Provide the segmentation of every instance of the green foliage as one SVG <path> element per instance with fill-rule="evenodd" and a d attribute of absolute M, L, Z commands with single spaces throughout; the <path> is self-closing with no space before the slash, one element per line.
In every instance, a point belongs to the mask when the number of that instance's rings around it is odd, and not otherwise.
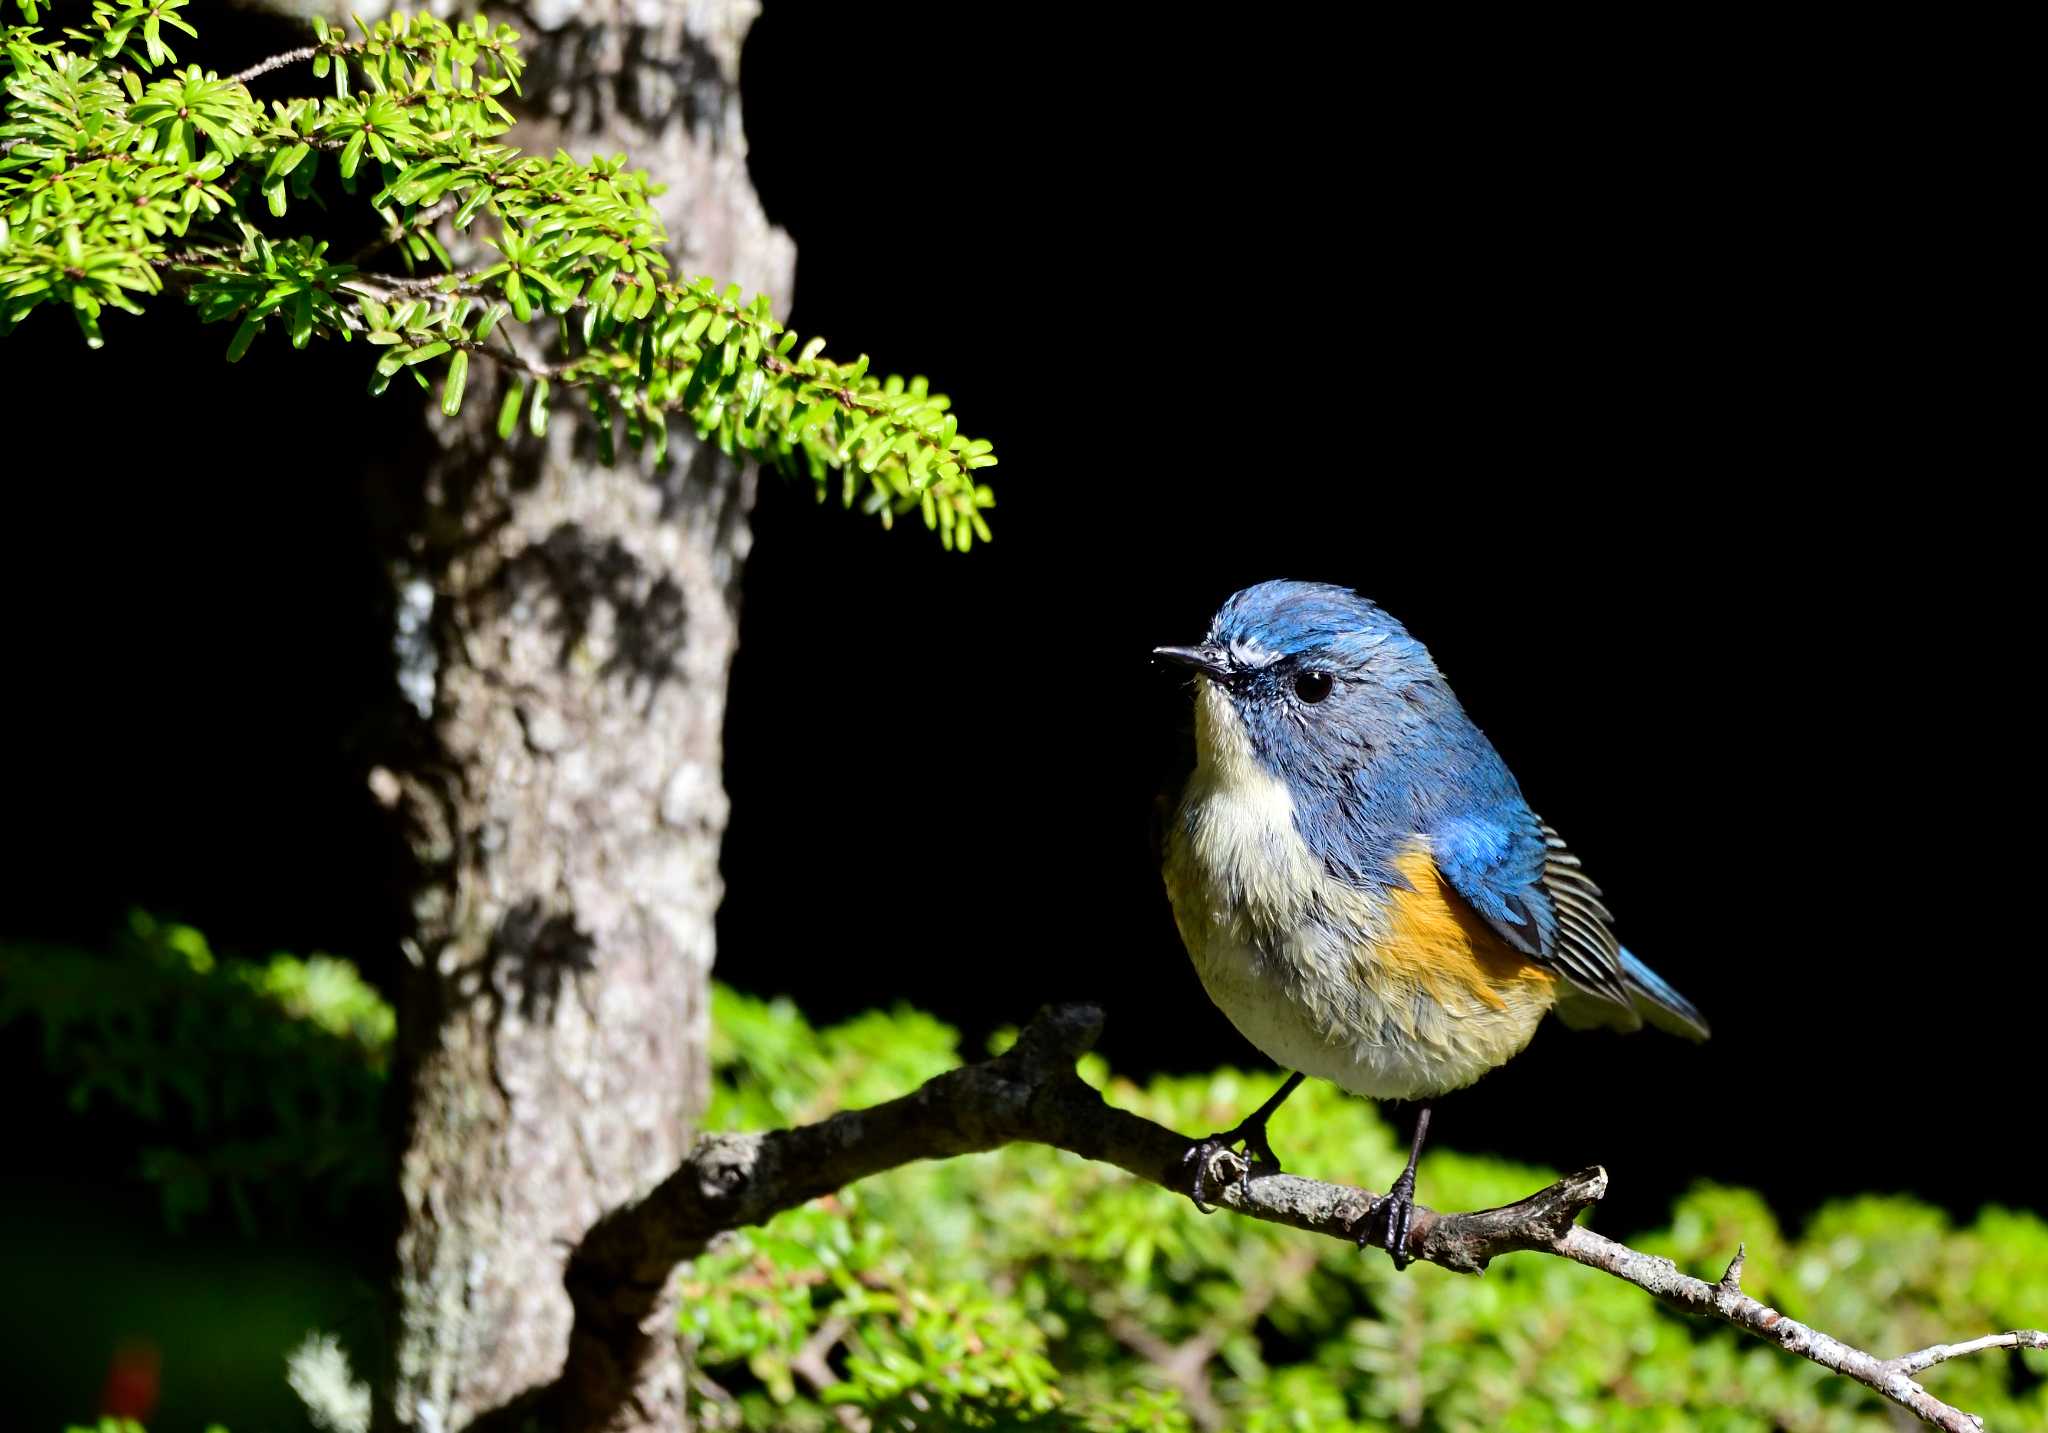
<path fill-rule="evenodd" d="M 177 63 L 164 27 L 192 37 L 184 0 L 94 4 L 90 25 L 44 40 L 34 0 L 16 0 L 31 25 L 0 28 L 7 64 L 0 147 L 0 336 L 46 304 L 69 309 L 90 346 L 102 345 L 101 316 L 110 308 L 134 314 L 167 288 L 183 292 L 207 321 L 234 323 L 226 357 L 238 361 L 264 331 L 282 331 L 296 349 L 319 337 L 374 346 L 373 393 L 405 374 L 425 390 L 438 370 L 443 412 L 457 414 L 470 391 L 470 358 L 483 355 L 502 371 L 499 432 L 510 438 L 523 408 L 535 435 L 547 428 L 549 388 L 579 388 L 596 420 L 599 450 L 609 461 L 616 422 L 634 447 L 665 459 L 669 416 L 679 412 L 702 438 L 813 479 L 822 498 L 835 471 L 842 501 L 891 520 L 915 511 L 950 549 L 987 540 L 992 491 L 975 474 L 997 462 L 989 443 L 962 435 L 947 400 L 922 379 L 871 376 L 866 357 L 839 364 L 773 318 L 768 300 L 706 277 L 671 277 L 647 176 L 619 156 L 537 158 L 502 143 L 522 71 L 516 30 L 478 18 L 463 24 L 403 13 L 350 33 L 315 19 L 309 70 L 332 94 L 260 103 L 241 80 Z M 352 199 L 373 209 L 406 274 L 373 273 L 331 255 L 320 233 L 289 232 L 284 221 Z M 494 257 L 460 269 L 447 249 L 460 236 Z"/>
<path fill-rule="evenodd" d="M 1561 1260 L 1512 1255 L 1476 1279 L 1421 1265 L 1397 1275 L 1383 1255 L 1227 1214 L 1202 1218 L 1184 1198 L 1059 1152 L 1021 1146 L 996 1154 L 902 1168 L 727 1238 L 690 1268 L 683 1328 L 697 1351 L 696 1414 L 707 1428 L 833 1429 L 838 1408 L 860 1409 L 878 1429 L 976 1427 L 1186 1430 L 1210 1422 L 1255 1433 L 1411 1428 L 1729 1430 L 1884 1433 L 1896 1426 L 1889 1405 L 1857 1385 L 1729 1329 L 1664 1310 L 1636 1288 Z M 2044 1320 L 2048 1312 L 2048 1225 L 2032 1215 L 1990 1209 L 1964 1229 L 1912 1200 L 1865 1198 L 1829 1206 L 1795 1237 L 1752 1192 L 1703 1185 L 1678 1204 L 1669 1230 L 1636 1241 L 1711 1279 L 1747 1240 L 1747 1287 L 1789 1313 L 1881 1354 Z M 761 1129 L 884 1099 L 957 1062 L 951 1031 L 908 1010 L 813 1031 L 790 1005 L 718 992 L 714 1126 Z M 1368 1104 L 1311 1083 L 1277 1115 L 1272 1137 L 1295 1169 L 1362 1178 L 1399 1167 L 1403 1152 Z M 2003 1428 L 2048 1427 L 2048 1361 L 1989 1354 L 1944 1365 L 1923 1376 L 1932 1390 Z M 1232 1073 L 1131 1086 L 1091 1059 L 1083 1073 L 1116 1103 L 1184 1131 L 1225 1127 L 1269 1091 L 1269 1082 Z M 1426 1157 L 1423 1178 L 1433 1204 L 1466 1209 L 1511 1201 L 1553 1178 L 1547 1171 L 1441 1151 Z"/>
<path fill-rule="evenodd" d="M 1511 1255 L 1477 1279 L 1423 1265 L 1397 1275 L 1383 1256 L 1226 1213 L 1204 1219 L 1181 1197 L 1065 1154 L 1031 1146 L 897 1170 L 724 1238 L 686 1269 L 682 1334 L 696 1351 L 692 1413 L 706 1429 L 833 1430 L 855 1413 L 877 1430 L 976 1428 L 1180 1432 L 1219 1425 L 1252 1433 L 1586 1428 L 1724 1433 L 1890 1433 L 1891 1408 L 1859 1386 L 1727 1328 L 1666 1311 L 1631 1286 L 1557 1259 Z M 131 941 L 111 956 L 48 948 L 0 948 L 0 1022 L 32 1016 L 83 1108 L 102 1100 L 187 1132 L 190 1147 L 152 1153 L 173 1214 L 222 1187 L 246 1211 L 255 1193 L 386 1177 L 373 1108 L 391 1013 L 344 962 L 323 959 L 221 960 L 194 930 L 137 916 Z M 1964 1228 L 1913 1200 L 1870 1196 L 1833 1204 L 1792 1234 L 1751 1191 L 1703 1185 L 1678 1203 L 1668 1229 L 1630 1241 L 1711 1279 L 1746 1241 L 1746 1288 L 1789 1313 L 1880 1354 L 2048 1320 L 2048 1225 L 2032 1214 L 1988 1208 Z M 896 1096 L 959 1062 L 953 1031 L 907 1008 L 816 1030 L 787 1002 L 714 991 L 712 1128 L 783 1126 Z M 1311 1084 L 1277 1115 L 1272 1136 L 1296 1169 L 1361 1178 L 1399 1166 L 1402 1151 L 1368 1104 Z M 1185 1131 L 1224 1127 L 1268 1092 L 1269 1081 L 1232 1072 L 1131 1085 L 1091 1056 L 1082 1072 L 1117 1104 Z M 2048 1427 L 2048 1359 L 1987 1354 L 1947 1363 L 1922 1376 L 1935 1392 L 2000 1428 Z M 1432 1203 L 1471 1209 L 1518 1198 L 1551 1178 L 1550 1172 L 1439 1150 L 1422 1171 Z"/>
<path fill-rule="evenodd" d="M 0 1029 L 20 1019 L 39 1022 L 47 1062 L 69 1082 L 71 1106 L 83 1116 L 103 1104 L 142 1120 L 161 1136 L 140 1149 L 140 1171 L 160 1189 L 172 1225 L 224 1198 L 247 1228 L 257 1225 L 259 1207 L 285 1217 L 309 1201 L 335 1208 L 387 1181 L 391 1162 L 377 1120 L 394 1021 L 391 1009 L 346 961 L 318 955 L 303 959 L 281 954 L 264 961 L 220 960 L 197 930 L 135 914 L 128 937 L 108 953 L 47 946 L 0 945 Z"/>

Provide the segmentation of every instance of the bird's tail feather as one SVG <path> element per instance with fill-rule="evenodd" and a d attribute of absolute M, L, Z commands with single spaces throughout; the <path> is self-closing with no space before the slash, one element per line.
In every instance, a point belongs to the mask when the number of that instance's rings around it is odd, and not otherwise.
<path fill-rule="evenodd" d="M 1630 998 L 1626 1007 L 1609 997 L 1568 983 L 1561 991 L 1556 1011 L 1563 1023 L 1574 1029 L 1605 1028 L 1627 1031 L 1639 1030 L 1645 1021 L 1665 1031 L 1694 1040 L 1704 1040 L 1710 1035 L 1705 1019 L 1693 1005 L 1623 947 L 1619 952 L 1622 980 Z"/>
<path fill-rule="evenodd" d="M 1695 1040 L 1706 1040 L 1710 1033 L 1708 1024 L 1699 1010 L 1625 948 L 1619 951 L 1623 977 L 1639 1013 L 1652 1024 L 1668 1032 Z"/>

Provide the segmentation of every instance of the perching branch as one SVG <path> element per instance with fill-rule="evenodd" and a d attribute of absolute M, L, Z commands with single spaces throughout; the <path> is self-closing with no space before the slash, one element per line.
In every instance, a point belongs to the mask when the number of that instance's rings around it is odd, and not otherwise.
<path fill-rule="evenodd" d="M 1717 1318 L 1866 1385 L 1919 1417 L 1923 1422 L 1951 1433 L 1982 1433 L 1983 1420 L 1934 1398 L 1910 1376 L 1950 1357 L 1996 1347 L 2048 1348 L 2048 1331 L 2018 1331 L 1989 1335 L 1960 1344 L 1938 1346 L 1886 1360 L 1876 1357 L 1790 1318 L 1742 1292 L 1740 1283 L 1745 1251 L 1740 1247 L 1721 1279 L 1711 1284 L 1681 1273 L 1670 1260 L 1646 1255 L 1576 1225 L 1547 1250 L 1630 1282 L 1688 1312 Z"/>
<path fill-rule="evenodd" d="M 723 1231 L 754 1225 L 847 1184 L 919 1159 L 947 1158 L 1025 1141 L 1057 1147 L 1184 1194 L 1189 1188 L 1188 1137 L 1108 1104 L 1073 1068 L 1099 1035 L 1103 1014 L 1091 1005 L 1045 1009 L 1001 1057 L 944 1073 L 896 1100 L 789 1130 L 706 1136 L 682 1166 L 643 1199 L 605 1215 L 576 1249 L 565 1278 L 576 1314 L 568 1362 L 560 1381 L 540 1395 L 564 1429 L 596 1428 L 631 1390 L 639 1349 L 665 1332 L 649 1324 L 674 1269 Z M 1578 1172 L 1509 1206 L 1461 1214 L 1417 1208 L 1410 1230 L 1410 1255 L 1458 1272 L 1479 1273 L 1498 1255 L 1520 1251 L 1546 1252 L 1610 1273 L 1689 1313 L 1719 1319 L 1864 1384 L 1939 1429 L 1976 1433 L 1982 1420 L 1938 1400 L 1913 1381 L 1912 1374 L 1961 1354 L 2001 1347 L 2048 1348 L 2048 1332 L 2015 1330 L 1882 1360 L 1788 1317 L 1741 1292 L 1742 1252 L 1715 1284 L 1685 1275 L 1668 1259 L 1646 1255 L 1576 1224 L 1576 1217 L 1604 1197 L 1608 1175 L 1597 1167 Z M 1241 1214 L 1357 1243 L 1385 1246 L 1370 1216 L 1381 1195 L 1283 1173 L 1249 1173 L 1241 1156 L 1221 1150 L 1210 1161 L 1214 1202 Z M 531 1413 L 533 1402 L 499 1414 Z M 473 1426 L 497 1427 L 496 1415 Z"/>

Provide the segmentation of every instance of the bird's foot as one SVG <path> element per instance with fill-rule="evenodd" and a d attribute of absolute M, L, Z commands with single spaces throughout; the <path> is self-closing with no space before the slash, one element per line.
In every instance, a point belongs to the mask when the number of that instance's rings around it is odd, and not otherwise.
<path fill-rule="evenodd" d="M 1412 1165 L 1396 1181 L 1391 1190 L 1377 1201 L 1370 1212 L 1367 1232 L 1358 1238 L 1361 1249 L 1374 1242 L 1382 1242 L 1397 1270 L 1404 1270 L 1413 1260 L 1407 1249 L 1408 1236 L 1415 1211 L 1414 1195 L 1415 1179 Z M 1379 1241 L 1371 1237 L 1376 1233 L 1382 1236 Z"/>
<path fill-rule="evenodd" d="M 1246 1121 L 1231 1130 L 1216 1133 L 1190 1145 L 1183 1157 L 1183 1165 L 1192 1165 L 1189 1196 L 1197 1209 L 1204 1214 L 1213 1213 L 1213 1207 L 1207 1202 L 1210 1195 L 1210 1169 L 1216 1155 L 1226 1151 L 1236 1154 L 1236 1147 L 1242 1145 L 1241 1168 L 1234 1182 L 1241 1184 L 1250 1178 L 1256 1165 L 1262 1173 L 1278 1173 L 1281 1169 L 1280 1161 L 1270 1147 L 1263 1122 Z"/>

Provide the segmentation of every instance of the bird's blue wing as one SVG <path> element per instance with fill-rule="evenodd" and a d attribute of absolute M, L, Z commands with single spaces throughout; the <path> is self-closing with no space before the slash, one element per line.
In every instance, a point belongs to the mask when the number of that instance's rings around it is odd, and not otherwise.
<path fill-rule="evenodd" d="M 1444 880 L 1511 945 L 1584 990 L 1629 1011 L 1632 1007 L 1620 949 L 1599 892 L 1558 834 L 1531 811 L 1499 757 L 1488 747 L 1464 752 L 1462 780 L 1449 784 L 1455 798 L 1417 806 L 1418 824 Z"/>
<path fill-rule="evenodd" d="M 1600 894 L 1561 839 L 1533 813 L 1505 762 L 1441 684 L 1432 680 L 1406 689 L 1424 714 L 1402 742 L 1373 753 L 1331 781 L 1313 780 L 1314 773 L 1296 773 L 1296 827 L 1333 876 L 1355 883 L 1400 882 L 1394 859 L 1419 837 L 1426 843 L 1441 878 L 1508 944 L 1594 998 L 1616 1006 L 1623 1023 L 1635 1018 L 1623 958 Z"/>
<path fill-rule="evenodd" d="M 1618 943 L 1600 892 L 1557 832 L 1531 812 L 1516 793 L 1515 797 L 1437 817 L 1428 833 L 1439 874 L 1509 943 L 1572 984 L 1558 1008 L 1567 1025 L 1638 1029 L 1645 1019 L 1664 1030 L 1698 1041 L 1709 1037 L 1708 1024 L 1697 1008 Z"/>
<path fill-rule="evenodd" d="M 1518 800 L 1439 814 L 1418 833 L 1425 836 L 1439 872 L 1450 885 L 1512 945 L 1526 954 L 1541 957 L 1554 938 L 1556 917 L 1537 889 L 1543 866 L 1543 846 L 1534 817 Z"/>

